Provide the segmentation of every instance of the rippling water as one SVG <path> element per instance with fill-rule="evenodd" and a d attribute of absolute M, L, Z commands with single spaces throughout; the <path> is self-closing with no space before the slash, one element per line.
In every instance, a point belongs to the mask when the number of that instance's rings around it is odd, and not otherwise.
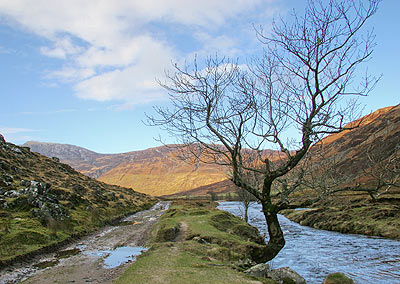
<path fill-rule="evenodd" d="M 282 215 L 279 215 L 279 220 L 286 239 L 286 245 L 276 258 L 271 261 L 270 265 L 274 268 L 289 266 L 303 276 L 309 284 L 320 284 L 328 274 L 336 272 L 344 272 L 354 280 L 358 284 L 400 284 L 400 242 L 398 241 L 359 235 L 352 235 L 314 229 L 309 227 L 303 226 L 291 221 Z M 261 210 L 261 205 L 253 203 L 249 210 L 249 222 L 260 230 L 261 234 L 267 234 L 265 220 Z M 240 202 L 220 202 L 218 208 L 240 216 L 242 215 L 243 210 Z"/>

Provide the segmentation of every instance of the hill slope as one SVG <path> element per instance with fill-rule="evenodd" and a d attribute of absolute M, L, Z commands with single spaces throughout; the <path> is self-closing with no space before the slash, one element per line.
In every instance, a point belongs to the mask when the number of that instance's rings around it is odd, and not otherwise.
<path fill-rule="evenodd" d="M 80 147 L 64 144 L 33 142 L 31 141 L 24 144 L 33 151 L 40 153 L 49 157 L 55 157 L 59 158 L 61 162 L 67 163 L 80 172 L 104 182 L 132 188 L 137 191 L 152 195 L 162 195 L 171 194 L 210 184 L 224 180 L 226 176 L 223 168 L 215 165 L 201 163 L 195 166 L 185 163 L 177 158 L 177 150 L 166 146 L 151 148 L 146 150 L 117 154 L 99 154 Z"/>
<path fill-rule="evenodd" d="M 95 180 L 76 171 L 68 165 L 60 163 L 56 160 L 31 152 L 27 147 L 20 147 L 6 142 L 0 134 L 0 266 L 16 258 L 68 240 L 72 237 L 85 234 L 110 221 L 150 206 L 155 201 L 151 198 L 130 189 L 109 185 Z"/>
<path fill-rule="evenodd" d="M 205 187 L 213 188 L 226 179 L 225 169 L 216 165 L 202 164 L 196 166 L 187 164 L 177 159 L 177 152 L 172 148 L 164 146 L 145 150 L 118 154 L 100 154 L 72 145 L 35 142 L 28 142 L 24 145 L 37 152 L 50 157 L 54 156 L 60 158 L 61 161 L 70 165 L 80 172 L 104 182 L 132 188 L 140 192 L 158 196 L 175 194 L 201 187 L 203 193 L 209 191 Z M 399 143 L 400 131 L 400 105 L 380 109 L 354 122 L 353 125 L 360 124 L 360 127 L 330 135 L 322 140 L 324 147 L 323 152 L 318 154 L 326 158 L 335 157 L 338 166 L 344 172 L 351 172 L 353 176 L 361 175 L 367 164 L 366 152 L 378 155 L 381 160 L 387 158 L 394 146 Z M 194 194 L 198 191 L 195 190 L 188 194 Z"/>
<path fill-rule="evenodd" d="M 397 154 L 399 157 L 400 143 L 400 105 L 383 108 L 361 118 L 349 125 L 360 125 L 360 127 L 337 134 L 330 135 L 321 141 L 323 148 L 321 155 L 324 159 L 335 158 L 336 162 L 335 166 L 339 169 L 339 173 L 347 174 L 361 182 L 367 182 L 369 179 L 361 179 L 370 168 L 376 171 L 383 170 L 378 168 L 382 164 L 388 163 L 388 158 Z"/>
<path fill-rule="evenodd" d="M 386 165 L 390 156 L 397 150 L 397 156 L 400 156 L 400 105 L 380 109 L 353 122 L 349 126 L 359 125 L 359 127 L 336 134 L 332 134 L 324 138 L 318 145 L 323 145 L 322 150 L 310 148 L 310 154 L 313 155 L 313 162 L 319 164 L 334 158 L 335 162 L 332 166 L 336 167 L 337 174 L 346 174 L 345 182 L 349 185 L 354 185 L 354 182 L 369 186 L 373 183 L 372 178 L 365 175 L 370 169 L 378 171 L 378 164 Z M 171 197 L 198 196 L 207 196 L 208 191 L 213 191 L 217 193 L 235 192 L 236 188 L 234 184 L 228 180 L 181 192 L 170 196 Z M 375 164 L 369 160 L 368 155 L 374 158 Z M 318 171 L 322 171 L 322 168 L 318 167 Z"/>

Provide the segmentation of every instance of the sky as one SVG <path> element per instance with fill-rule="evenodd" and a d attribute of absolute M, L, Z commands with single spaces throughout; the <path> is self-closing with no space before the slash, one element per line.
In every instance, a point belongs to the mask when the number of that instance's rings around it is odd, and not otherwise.
<path fill-rule="evenodd" d="M 118 153 L 145 149 L 161 145 L 154 138 L 161 137 L 171 144 L 174 140 L 156 128 L 145 125 L 146 113 L 153 114 L 153 106 L 168 105 L 167 94 L 156 81 L 165 79 L 165 72 L 175 63 L 192 62 L 194 57 L 202 58 L 217 54 L 239 59 L 242 63 L 262 52 L 262 45 L 257 39 L 254 27 L 261 27 L 268 34 L 273 18 L 289 16 L 293 9 L 301 13 L 307 0 L 145 0 L 34 0 L 0 0 L 0 132 L 10 143 L 21 144 L 30 140 L 78 145 L 100 153 Z M 367 64 L 369 73 L 384 76 L 369 96 L 361 99 L 365 114 L 380 108 L 400 103 L 400 96 L 397 86 L 400 76 L 400 57 L 398 52 L 400 44 L 399 18 L 400 0 L 383 0 L 377 13 L 369 22 L 369 27 L 374 29 L 377 44 L 372 58 Z"/>

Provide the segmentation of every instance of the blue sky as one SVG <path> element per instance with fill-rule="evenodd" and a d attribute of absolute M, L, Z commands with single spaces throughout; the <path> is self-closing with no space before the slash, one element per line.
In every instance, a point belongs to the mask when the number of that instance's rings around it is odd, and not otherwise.
<path fill-rule="evenodd" d="M 196 54 L 199 58 L 216 53 L 245 61 L 261 51 L 262 45 L 257 41 L 253 26 L 262 26 L 267 33 L 273 18 L 279 15 L 286 17 L 292 9 L 298 10 L 300 14 L 307 0 L 205 0 L 201 1 L 185 0 L 150 0 L 146 1 L 130 0 L 37 0 L 33 2 L 24 0 L 0 0 L 0 131 L 9 142 L 21 144 L 29 140 L 74 144 L 102 153 L 114 153 L 145 149 L 159 145 L 153 137 L 166 135 L 155 128 L 147 127 L 141 122 L 145 119 L 144 112 L 151 113 L 154 105 L 166 104 L 166 95 L 156 82 L 156 78 L 163 79 L 165 70 L 171 67 L 171 62 L 190 62 Z M 399 19 L 400 1 L 384 0 L 368 25 L 375 30 L 377 46 L 368 67 L 369 72 L 383 77 L 370 96 L 361 100 L 367 113 L 379 108 L 400 103 L 400 97 L 398 89 L 400 58 L 398 52 L 400 44 Z"/>

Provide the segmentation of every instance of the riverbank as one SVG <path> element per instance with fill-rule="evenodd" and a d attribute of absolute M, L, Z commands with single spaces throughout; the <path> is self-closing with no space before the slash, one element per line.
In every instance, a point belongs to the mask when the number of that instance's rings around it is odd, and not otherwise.
<path fill-rule="evenodd" d="M 288 266 L 297 272 L 306 279 L 307 283 L 322 283 L 327 275 L 338 272 L 344 273 L 355 281 L 355 283 L 372 283 L 377 284 L 400 283 L 400 275 L 396 272 L 400 271 L 400 242 L 395 240 L 389 239 L 350 234 L 343 234 L 336 232 L 315 229 L 307 226 L 303 226 L 290 220 L 283 215 L 279 215 L 278 218 L 285 236 L 286 244 L 277 257 L 273 259 L 270 263 L 271 268 L 278 268 Z M 249 220 L 252 225 L 258 228 L 261 234 L 267 234 L 265 218 L 261 210 L 261 205 L 257 203 L 251 203 L 249 210 Z M 243 213 L 243 205 L 239 202 L 220 202 L 218 208 L 224 210 L 241 217 Z"/>
<path fill-rule="evenodd" d="M 286 210 L 279 212 L 289 219 L 302 225 L 325 230 L 335 231 L 348 234 L 358 234 L 388 238 L 393 239 L 400 239 L 400 198 L 381 198 L 374 202 L 365 197 L 351 198 L 347 196 L 338 196 L 316 203 L 310 208 L 299 210 Z"/>
<path fill-rule="evenodd" d="M 264 241 L 255 228 L 245 223 L 239 218 L 228 213 L 215 209 L 210 203 L 194 202 L 183 202 L 176 204 L 164 214 L 151 232 L 150 249 L 138 258 L 115 283 L 117 284 L 142 283 L 184 284 L 189 283 L 216 283 L 220 284 L 229 283 L 246 283 L 259 284 L 266 283 L 273 284 L 278 283 L 271 279 L 252 277 L 240 272 L 260 260 Z"/>

